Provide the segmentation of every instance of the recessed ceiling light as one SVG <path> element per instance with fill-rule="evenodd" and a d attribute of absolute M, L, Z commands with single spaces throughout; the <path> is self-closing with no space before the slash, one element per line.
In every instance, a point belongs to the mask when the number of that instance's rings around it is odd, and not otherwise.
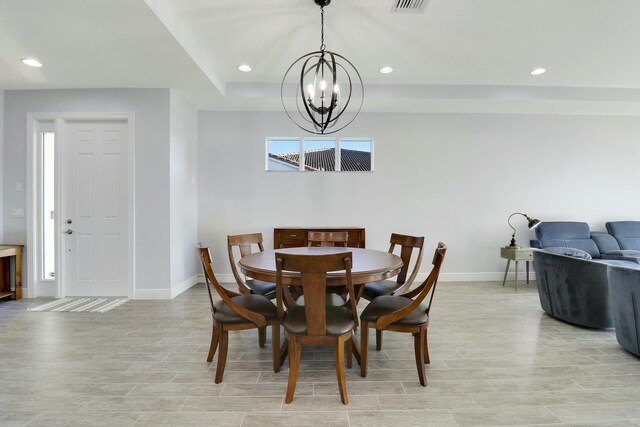
<path fill-rule="evenodd" d="M 250 72 L 252 70 L 251 66 L 250 66 L 246 64 L 242 64 L 238 66 L 238 69 L 243 72 Z"/>
<path fill-rule="evenodd" d="M 392 72 L 393 72 L 393 68 L 389 66 L 384 66 L 378 71 L 383 74 L 388 74 Z"/>
<path fill-rule="evenodd" d="M 530 73 L 530 74 L 535 76 L 543 74 L 547 71 L 545 68 L 534 68 Z"/>
<path fill-rule="evenodd" d="M 22 59 L 22 61 L 24 64 L 32 67 L 38 67 L 36 68 L 43 67 L 43 64 L 39 61 L 33 58 L 26 58 Z"/>

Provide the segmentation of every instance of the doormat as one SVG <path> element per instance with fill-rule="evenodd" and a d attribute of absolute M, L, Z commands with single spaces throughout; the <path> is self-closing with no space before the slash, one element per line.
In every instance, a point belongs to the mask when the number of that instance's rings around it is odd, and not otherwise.
<path fill-rule="evenodd" d="M 128 298 L 63 298 L 38 306 L 29 309 L 29 311 L 50 312 L 91 312 L 104 313 L 127 302 Z"/>

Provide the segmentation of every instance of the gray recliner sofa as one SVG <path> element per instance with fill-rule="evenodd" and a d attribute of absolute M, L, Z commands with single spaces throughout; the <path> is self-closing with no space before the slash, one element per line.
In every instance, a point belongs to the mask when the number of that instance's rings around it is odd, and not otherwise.
<path fill-rule="evenodd" d="M 612 260 L 604 262 L 579 258 L 541 250 L 534 252 L 534 267 L 541 306 L 544 311 L 555 318 L 577 325 L 595 328 L 609 328 L 614 326 L 610 303 L 607 270 L 610 265 L 618 265 L 631 267 L 640 265 L 631 262 Z"/>
<path fill-rule="evenodd" d="M 623 266 L 636 269 L 640 267 L 640 258 L 619 252 L 620 248 L 615 238 L 606 233 L 592 233 L 586 222 L 543 222 L 536 229 L 537 240 L 531 240 L 531 246 L 543 249 L 534 253 L 534 264 L 541 306 L 549 315 L 573 324 L 596 328 L 613 328 L 613 318 L 610 306 L 607 273 L 608 265 Z"/>
<path fill-rule="evenodd" d="M 624 222 L 627 223 L 634 223 L 634 229 L 633 233 L 637 232 L 637 238 L 627 240 L 628 245 L 622 248 L 618 239 L 612 234 L 601 232 L 592 232 L 587 222 L 559 221 L 551 222 L 542 222 L 535 230 L 537 239 L 530 241 L 531 247 L 555 250 L 559 248 L 570 248 L 585 252 L 593 259 L 605 262 L 609 260 L 622 260 L 640 264 L 640 222 Z M 619 222 L 608 222 L 607 229 L 620 229 Z M 630 250 L 626 248 L 633 241 L 638 250 Z M 626 235 L 632 234 L 628 228 L 624 228 Z M 575 252 L 573 256 L 579 256 Z"/>
<path fill-rule="evenodd" d="M 618 342 L 626 350 L 640 357 L 640 270 L 636 269 L 612 266 L 608 271 L 609 292 L 612 308 L 612 316 Z"/>

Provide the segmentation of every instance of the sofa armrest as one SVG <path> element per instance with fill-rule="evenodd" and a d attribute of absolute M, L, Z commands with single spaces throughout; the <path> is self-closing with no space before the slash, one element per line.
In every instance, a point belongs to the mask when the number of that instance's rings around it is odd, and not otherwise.
<path fill-rule="evenodd" d="M 542 247 L 541 243 L 538 241 L 540 240 L 532 239 L 530 241 L 530 247 L 533 248 L 541 249 Z"/>

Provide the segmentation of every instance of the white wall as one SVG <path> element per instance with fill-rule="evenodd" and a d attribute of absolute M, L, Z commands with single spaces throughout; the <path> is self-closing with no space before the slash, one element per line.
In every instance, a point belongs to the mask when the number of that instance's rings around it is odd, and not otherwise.
<path fill-rule="evenodd" d="M 170 293 L 169 232 L 170 228 L 169 203 L 169 108 L 170 93 L 168 89 L 90 89 L 84 90 L 53 90 L 5 91 L 4 163 L 3 205 L 5 241 L 26 243 L 26 218 L 11 218 L 11 208 L 26 208 L 26 191 L 15 192 L 15 182 L 26 183 L 26 119 L 29 112 L 54 112 L 58 113 L 75 112 L 135 112 L 135 173 L 136 279 L 136 296 L 151 296 Z"/>
<path fill-rule="evenodd" d="M 171 91 L 170 106 L 170 232 L 171 289 L 173 297 L 197 282 L 198 266 L 195 247 L 198 240 L 197 231 L 197 194 L 198 112 L 181 98 L 175 91 Z"/>
<path fill-rule="evenodd" d="M 426 245 L 430 254 L 440 239 L 450 245 L 442 277 L 449 280 L 501 280 L 505 261 L 499 258 L 499 247 L 509 243 L 511 231 L 506 218 L 514 211 L 524 212 L 543 220 L 573 220 L 589 222 L 593 230 L 603 230 L 606 220 L 640 219 L 640 198 L 636 196 L 640 175 L 640 122 L 634 117 L 452 114 L 361 114 L 339 137 L 372 137 L 375 141 L 375 173 L 264 173 L 264 137 L 300 136 L 301 132 L 281 113 L 253 113 L 199 112 L 199 239 L 211 247 L 217 274 L 229 274 L 225 240 L 227 234 L 263 232 L 267 247 L 272 247 L 274 226 L 365 226 L 367 231 L 367 247 L 387 250 L 390 232 L 427 236 Z M 513 217 L 518 243 L 526 246 L 533 233 L 526 230 L 525 218 Z M 426 256 L 422 271 L 427 272 L 430 258 Z"/>
<path fill-rule="evenodd" d="M 4 91 L 0 89 L 0 165 L 4 165 L 3 158 L 4 146 L 3 142 L 4 138 Z M 3 234 L 3 199 L 2 195 L 3 193 L 3 189 L 4 167 L 0 175 L 0 242 L 5 242 Z"/>

